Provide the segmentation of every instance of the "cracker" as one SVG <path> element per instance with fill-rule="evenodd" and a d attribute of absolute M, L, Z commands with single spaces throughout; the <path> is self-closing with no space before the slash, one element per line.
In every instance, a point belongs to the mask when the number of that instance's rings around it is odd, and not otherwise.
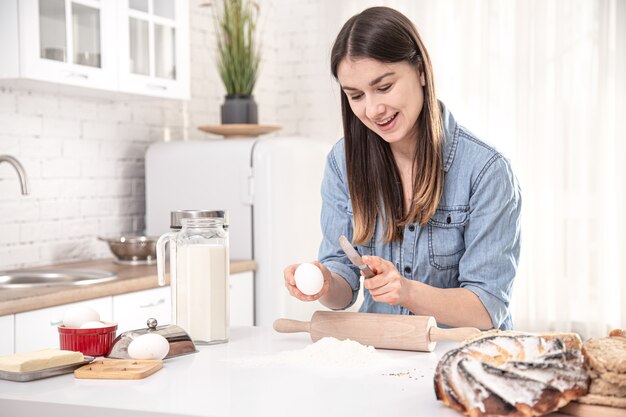
<path fill-rule="evenodd" d="M 603 379 L 599 378 L 597 379 L 593 379 L 590 384 L 589 393 L 592 394 L 608 396 L 621 397 L 626 398 L 626 388 L 609 382 Z"/>
<path fill-rule="evenodd" d="M 626 340 L 619 337 L 609 337 L 598 339 L 590 339 L 585 342 L 582 349 L 584 355 L 588 366 L 600 373 L 611 372 L 621 374 L 626 374 Z"/>

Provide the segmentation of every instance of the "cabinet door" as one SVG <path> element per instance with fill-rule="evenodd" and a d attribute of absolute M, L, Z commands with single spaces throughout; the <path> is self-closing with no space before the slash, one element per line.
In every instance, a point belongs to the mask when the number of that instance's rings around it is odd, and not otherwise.
<path fill-rule="evenodd" d="M 59 336 L 57 328 L 62 323 L 63 315 L 66 310 L 74 306 L 87 306 L 92 308 L 97 311 L 100 315 L 101 320 L 107 321 L 111 321 L 111 297 L 100 298 L 47 308 L 23 313 L 19 313 L 15 315 L 15 351 L 17 353 L 47 348 L 59 348 Z"/>
<path fill-rule="evenodd" d="M 95 0 L 19 0 L 19 9 L 20 77 L 58 83 L 111 90 L 117 90 L 117 56 L 115 52 L 116 34 L 116 2 Z"/>
<path fill-rule="evenodd" d="M 120 38 L 118 51 L 120 91 L 161 97 L 189 99 L 189 19 L 188 12 L 189 2 L 172 0 L 120 0 L 118 12 L 118 25 Z"/>
<path fill-rule="evenodd" d="M 147 319 L 152 318 L 157 319 L 158 325 L 171 324 L 171 297 L 170 286 L 113 296 L 113 320 L 118 323 L 118 334 L 124 331 L 140 329 L 147 327 Z"/>
<path fill-rule="evenodd" d="M 118 15 L 119 38 L 120 42 L 118 51 L 120 90 L 125 92 L 152 96 L 185 99 L 189 99 L 189 2 L 172 0 L 120 0 Z"/>
<path fill-rule="evenodd" d="M 5 355 L 14 354 L 14 315 L 0 316 L 0 335 L 3 335 L 0 338 L 0 356 Z"/>
<path fill-rule="evenodd" d="M 254 295 L 253 272 L 249 271 L 230 275 L 230 326 L 250 326 L 254 325 Z"/>

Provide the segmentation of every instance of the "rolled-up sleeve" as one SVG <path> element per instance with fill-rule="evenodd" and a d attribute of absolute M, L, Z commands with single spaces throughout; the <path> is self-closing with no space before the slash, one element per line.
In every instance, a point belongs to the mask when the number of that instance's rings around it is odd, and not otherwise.
<path fill-rule="evenodd" d="M 357 268 L 351 263 L 339 245 L 338 240 L 340 235 L 345 235 L 348 240 L 352 240 L 353 232 L 352 217 L 349 211 L 349 195 L 346 180 L 341 174 L 335 154 L 337 146 L 344 146 L 341 140 L 328 155 L 321 190 L 322 199 L 321 224 L 323 237 L 320 247 L 318 257 L 319 262 L 344 279 L 350 286 L 353 292 L 352 302 L 344 308 L 350 307 L 356 301 L 360 285 L 360 275 Z"/>
<path fill-rule="evenodd" d="M 513 173 L 509 162 L 497 153 L 485 165 L 472 185 L 470 200 L 470 220 L 465 228 L 464 235 L 466 249 L 459 263 L 459 278 L 460 286 L 474 292 L 479 298 L 490 315 L 494 328 L 500 328 L 509 314 L 509 306 L 513 283 L 518 265 L 520 253 L 520 230 L 521 196 L 519 185 Z"/>

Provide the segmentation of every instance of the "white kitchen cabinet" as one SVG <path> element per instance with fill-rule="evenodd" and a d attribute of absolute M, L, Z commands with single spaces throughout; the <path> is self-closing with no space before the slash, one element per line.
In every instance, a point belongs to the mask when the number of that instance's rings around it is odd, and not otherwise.
<path fill-rule="evenodd" d="M 111 93 L 131 93 L 157 97 L 189 99 L 189 65 L 188 2 L 170 0 L 3 0 L 0 3 L 0 49 L 4 53 L 0 62 L 0 79 L 19 80 L 32 88 L 32 82 L 44 82 L 46 87 L 75 86 Z"/>
<path fill-rule="evenodd" d="M 254 325 L 254 284 L 253 271 L 249 271 L 230 275 L 230 326 L 250 326 Z"/>
<path fill-rule="evenodd" d="M 159 325 L 172 323 L 171 312 L 171 293 L 170 286 L 164 287 L 113 296 L 113 320 L 118 323 L 118 334 L 124 331 L 133 330 L 147 327 L 146 322 L 148 318 L 156 318 Z M 234 274 L 230 276 L 230 326 L 253 326 L 254 297 L 253 278 L 253 271 Z"/>
<path fill-rule="evenodd" d="M 112 321 L 112 301 L 110 296 L 89 300 L 21 313 L 15 314 L 15 353 L 23 352 L 46 348 L 59 348 L 59 336 L 57 328 L 62 323 L 63 315 L 67 309 L 76 306 L 87 306 L 92 308 L 100 314 L 101 321 Z"/>
<path fill-rule="evenodd" d="M 0 338 L 0 356 L 5 355 L 14 354 L 14 315 L 10 315 L 2 316 L 0 318 L 0 335 L 2 335 Z"/>
<path fill-rule="evenodd" d="M 85 0 L 3 0 L 0 4 L 0 48 L 3 52 L 3 58 L 0 62 L 0 77 L 5 78 L 17 78 L 108 90 L 117 90 L 116 20 L 116 3 L 111 1 Z"/>
<path fill-rule="evenodd" d="M 0 355 L 46 348 L 59 348 L 59 339 L 57 326 L 62 324 L 63 315 L 68 308 L 81 305 L 93 308 L 100 314 L 101 320 L 118 322 L 117 335 L 125 331 L 145 328 L 147 318 L 156 318 L 160 326 L 171 323 L 171 295 L 170 286 L 89 300 L 0 317 Z M 249 271 L 230 275 L 230 326 L 252 326 L 254 319 L 254 271 Z"/>
<path fill-rule="evenodd" d="M 113 296 L 113 320 L 118 323 L 118 334 L 125 331 L 138 329 L 147 327 L 146 321 L 150 318 L 156 318 L 159 325 L 171 324 L 171 295 L 169 287 L 162 287 L 153 289 Z"/>
<path fill-rule="evenodd" d="M 136 94 L 184 99 L 189 99 L 189 29 L 188 2 L 171 0 L 119 0 L 118 14 L 119 42 L 118 56 L 119 66 L 119 85 L 121 91 Z"/>

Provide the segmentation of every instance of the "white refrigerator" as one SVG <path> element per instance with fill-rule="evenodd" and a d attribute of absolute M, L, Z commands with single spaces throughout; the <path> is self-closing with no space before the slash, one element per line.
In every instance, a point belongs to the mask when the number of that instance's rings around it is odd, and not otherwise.
<path fill-rule="evenodd" d="M 270 326 L 276 318 L 284 317 L 308 321 L 314 311 L 325 308 L 317 302 L 302 302 L 292 298 L 284 287 L 283 270 L 289 263 L 315 261 L 321 239 L 320 218 L 321 202 L 320 189 L 325 163 L 331 144 L 323 141 L 294 137 L 248 138 L 196 141 L 162 142 L 151 145 L 146 154 L 146 234 L 157 236 L 169 231 L 170 211 L 184 209 L 229 210 L 230 259 L 254 259 L 257 264 L 254 280 L 254 325 Z"/>

